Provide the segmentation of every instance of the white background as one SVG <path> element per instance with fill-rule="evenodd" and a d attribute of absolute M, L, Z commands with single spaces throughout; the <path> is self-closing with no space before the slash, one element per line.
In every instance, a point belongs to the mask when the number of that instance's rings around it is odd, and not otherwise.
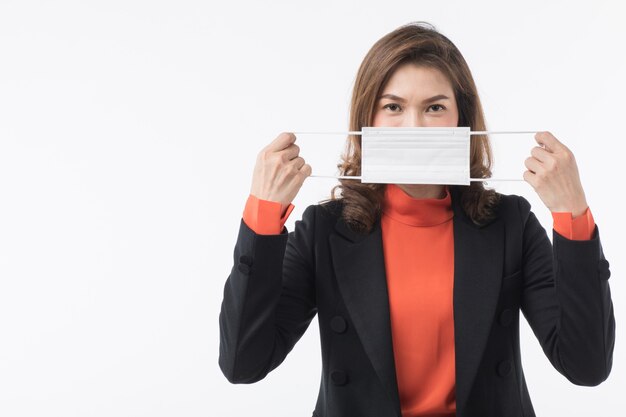
<path fill-rule="evenodd" d="M 621 393 L 626 382 L 623 359 L 624 275 L 623 238 L 624 126 L 626 12 L 619 1 L 527 1 L 519 5 L 481 2 L 355 1 L 278 2 L 144 1 L 0 1 L 0 416 L 310 416 L 317 396 L 321 365 L 317 318 L 281 366 L 256 385 L 229 385 L 218 367 L 219 315 L 223 286 L 233 264 L 233 250 L 257 152 L 283 131 L 347 129 L 349 98 L 358 66 L 373 42 L 404 23 L 420 20 L 431 22 L 459 47 L 472 70 L 491 130 L 548 130 L 574 151 L 588 202 L 599 227 L 605 254 L 611 265 L 611 285 L 618 328 L 613 371 L 608 380 L 594 388 L 574 386 L 553 369 L 523 318 L 522 333 L 523 365 L 537 416 L 616 415 L 623 407 Z M 535 139 L 531 135 L 495 137 L 497 175 L 520 177 Z M 299 137 L 303 155 L 318 174 L 333 174 L 344 137 Z M 307 178 L 286 226 L 290 231 L 307 206 L 327 197 L 334 180 Z M 492 183 L 499 192 L 525 196 L 552 239 L 551 215 L 528 183 Z"/>

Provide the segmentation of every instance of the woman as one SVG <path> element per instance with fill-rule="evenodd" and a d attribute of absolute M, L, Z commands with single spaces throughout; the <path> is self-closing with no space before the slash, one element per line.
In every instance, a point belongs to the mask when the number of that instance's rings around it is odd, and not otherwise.
<path fill-rule="evenodd" d="M 259 153 L 234 252 L 234 266 L 225 286 L 220 319 L 220 368 L 231 383 L 251 383 L 262 379 L 282 362 L 318 313 L 323 367 L 319 396 L 313 415 L 321 417 L 358 416 L 535 416 L 521 365 L 519 337 L 519 313 L 521 309 L 553 366 L 574 384 L 592 386 L 603 382 L 611 372 L 615 325 L 608 280 L 610 273 L 571 151 L 547 131 L 534 136 L 541 146 L 533 147 L 523 176 L 550 210 L 554 219 L 553 246 L 524 197 L 488 191 L 480 181 L 469 186 L 420 184 L 367 184 L 343 178 L 329 201 L 307 207 L 291 234 L 283 226 L 293 208 L 292 201 L 312 168 L 300 157 L 294 134 L 283 133 Z M 471 72 L 457 47 L 428 24 L 408 24 L 386 35 L 372 47 L 359 69 L 351 103 L 350 131 L 367 126 L 470 126 L 472 130 L 487 130 Z M 473 136 L 471 146 L 471 178 L 488 178 L 491 174 L 491 151 L 487 137 Z M 340 169 L 342 175 L 360 175 L 360 136 L 350 136 Z"/>

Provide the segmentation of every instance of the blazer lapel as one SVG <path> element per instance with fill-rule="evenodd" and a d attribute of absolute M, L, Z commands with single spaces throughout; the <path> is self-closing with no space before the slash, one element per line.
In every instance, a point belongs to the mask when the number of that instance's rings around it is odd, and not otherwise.
<path fill-rule="evenodd" d="M 469 396 L 485 348 L 492 324 L 499 295 L 503 268 L 504 238 L 504 229 L 502 221 L 498 218 L 482 226 L 475 225 L 464 212 L 461 206 L 458 190 L 453 187 L 452 200 L 454 212 L 454 278 L 453 301 L 454 314 L 456 369 L 456 396 L 457 410 L 463 408 Z"/>
<path fill-rule="evenodd" d="M 369 358 L 382 384 L 386 389 L 398 417 L 401 413 L 395 368 L 390 321 L 389 306 L 380 222 L 378 222 L 370 234 L 365 236 L 353 232 L 340 218 L 336 226 L 337 233 L 329 237 L 332 251 L 332 259 L 340 291 L 365 351 Z"/>
<path fill-rule="evenodd" d="M 504 233 L 502 222 L 498 219 L 482 226 L 474 225 L 461 208 L 459 189 L 450 186 L 454 215 L 453 219 L 454 241 L 454 282 L 453 297 L 456 365 L 456 394 L 457 410 L 463 407 L 468 398 L 486 343 L 495 312 L 502 277 Z M 339 288 L 356 331 L 379 378 L 394 405 L 396 413 L 399 417 L 401 413 L 394 360 L 389 309 L 389 302 L 380 221 L 376 222 L 371 232 L 367 236 L 353 232 L 340 217 L 335 225 L 336 233 L 330 236 L 333 264 Z"/>

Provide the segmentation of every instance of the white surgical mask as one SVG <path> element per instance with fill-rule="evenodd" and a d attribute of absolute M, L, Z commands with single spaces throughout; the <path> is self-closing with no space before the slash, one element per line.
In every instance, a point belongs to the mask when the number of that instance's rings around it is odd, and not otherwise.
<path fill-rule="evenodd" d="M 469 160 L 470 144 L 469 127 L 445 128 L 422 128 L 417 136 L 414 128 L 392 127 L 363 127 L 362 132 L 362 142 L 361 181 L 367 183 L 428 184 L 465 184 L 469 177 Z"/>
<path fill-rule="evenodd" d="M 297 132 L 296 135 L 307 134 L 362 134 L 361 149 L 362 147 L 361 176 L 336 176 L 310 175 L 314 177 L 325 177 L 347 179 L 359 179 L 364 183 L 430 184 L 470 185 L 470 181 L 524 181 L 518 178 L 470 178 L 470 134 L 518 133 L 537 133 L 532 131 L 490 132 L 471 132 L 469 127 L 363 127 L 361 132 Z"/>

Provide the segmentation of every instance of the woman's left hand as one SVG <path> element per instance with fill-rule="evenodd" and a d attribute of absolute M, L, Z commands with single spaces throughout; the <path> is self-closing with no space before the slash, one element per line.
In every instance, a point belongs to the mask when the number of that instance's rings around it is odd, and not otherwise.
<path fill-rule="evenodd" d="M 536 146 L 531 151 L 531 156 L 525 160 L 525 166 L 529 169 L 523 173 L 523 179 L 533 187 L 541 199 L 551 212 L 571 212 L 573 217 L 583 214 L 588 207 L 580 179 L 576 161 L 572 152 L 554 136 L 549 132 L 540 132 L 535 134 L 535 140 L 545 147 Z"/>

